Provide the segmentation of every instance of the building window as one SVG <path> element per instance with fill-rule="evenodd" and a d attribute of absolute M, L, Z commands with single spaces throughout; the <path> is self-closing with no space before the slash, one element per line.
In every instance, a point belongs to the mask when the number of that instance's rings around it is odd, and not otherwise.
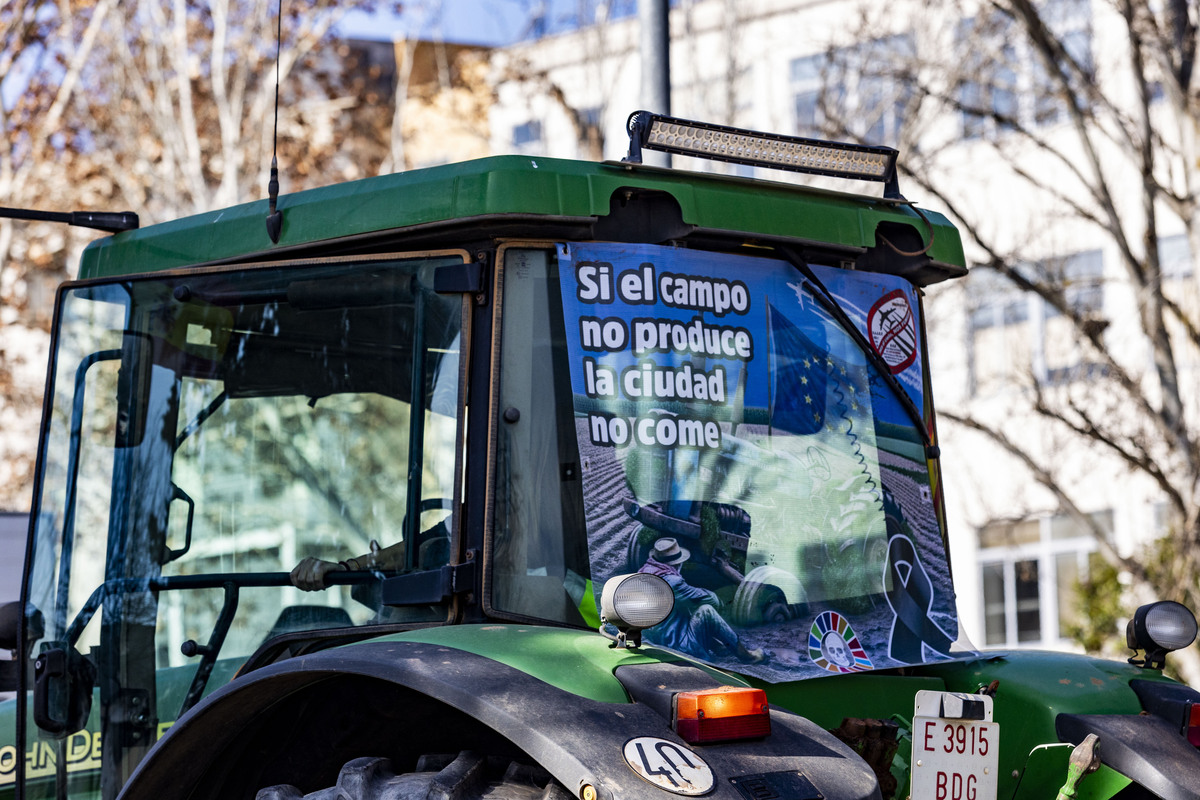
<path fill-rule="evenodd" d="M 578 157 L 586 160 L 603 158 L 603 146 L 604 142 L 602 109 L 596 106 L 580 109 L 578 113 L 578 120 L 581 126 L 580 137 L 578 144 Z"/>
<path fill-rule="evenodd" d="M 820 101 L 823 85 L 823 68 L 828 59 L 827 55 L 823 53 L 794 59 L 790 65 L 790 77 L 795 116 L 795 128 L 798 135 L 812 137 L 821 136 L 823 117 L 820 111 Z"/>
<path fill-rule="evenodd" d="M 512 132 L 512 141 L 514 148 L 518 153 L 533 154 L 542 148 L 542 124 L 540 120 L 532 120 L 515 126 Z"/>
<path fill-rule="evenodd" d="M 990 396 L 1017 385 L 1026 385 L 1031 377 L 1042 384 L 1059 384 L 1096 377 L 1101 367 L 1086 358 L 1072 322 L 1052 303 L 1033 293 L 1023 291 L 1006 277 L 992 270 L 976 270 L 968 280 L 969 389 L 973 396 Z M 1078 317 L 1099 319 L 1103 313 L 1104 296 L 1103 258 L 1100 251 L 1095 250 L 1018 266 L 1018 272 L 1032 281 L 1057 289 L 1065 306 Z"/>
<path fill-rule="evenodd" d="M 1042 58 L 1010 15 L 994 12 L 963 20 L 956 31 L 957 46 L 963 55 L 961 72 L 957 80 L 957 94 L 963 138 L 993 138 L 1018 127 L 1031 128 L 1056 124 L 1065 119 L 1067 108 L 1062 97 L 1060 78 L 1049 73 Z M 1087 81 L 1094 72 L 1090 5 L 1088 0 L 1045 0 L 1037 6 L 1042 20 L 1080 70 Z M 1063 65 L 1072 87 L 1081 77 Z"/>
<path fill-rule="evenodd" d="M 971 273 L 967 283 L 969 346 L 968 378 L 971 395 L 989 396 L 1020 382 L 1032 361 L 1033 335 L 1029 309 L 1037 303 L 999 273 L 981 270 Z"/>
<path fill-rule="evenodd" d="M 1074 381 L 1092 379 L 1104 372 L 1102 367 L 1084 355 L 1074 323 L 1052 304 L 1043 302 L 1040 341 L 1034 364 L 1034 373 L 1042 384 L 1061 385 Z M 1094 250 L 1047 261 L 1039 265 L 1043 280 L 1060 291 L 1066 307 L 1077 317 L 1100 320 L 1103 311 L 1104 293 L 1103 258 L 1100 251 Z"/>
<path fill-rule="evenodd" d="M 799 135 L 816 137 L 853 138 L 872 144 L 898 145 L 908 106 L 915 95 L 910 84 L 897 69 L 896 64 L 911 62 L 915 55 L 913 41 L 910 36 L 894 36 L 865 42 L 855 46 L 797 58 L 790 63 L 790 78 L 796 130 Z"/>
<path fill-rule="evenodd" d="M 963 20 L 957 32 L 958 45 L 965 50 L 962 75 L 959 80 L 958 93 L 963 139 L 979 138 L 1015 127 L 1018 117 L 1018 79 L 1014 67 L 1016 55 L 1012 45 L 1000 44 L 996 53 L 990 53 L 986 47 L 970 46 L 973 41 L 977 44 L 990 41 L 997 37 L 997 33 L 979 30 L 981 25 L 995 25 L 996 21 L 989 18 L 982 23 L 975 19 Z"/>
<path fill-rule="evenodd" d="M 1013 642 L 1020 643 L 1041 642 L 1042 636 L 1041 607 L 1039 601 L 1038 561 L 1031 559 L 988 564 L 983 566 L 984 605 L 985 611 L 985 646 L 1004 646 Z"/>
<path fill-rule="evenodd" d="M 1186 234 L 1180 234 L 1159 238 L 1159 260 L 1163 278 L 1167 280 L 1183 280 L 1189 278 L 1193 275 L 1194 267 Z"/>
<path fill-rule="evenodd" d="M 983 613 L 984 647 L 1020 646 L 1062 646 L 1066 631 L 1076 620 L 1075 588 L 1080 578 L 1086 575 L 1088 555 L 1096 550 L 1095 540 L 1088 527 L 1069 515 L 1059 515 L 1015 522 L 996 522 L 979 530 L 981 584 L 983 591 Z M 1108 533 L 1112 528 L 1112 511 L 1104 511 L 1089 516 Z"/>

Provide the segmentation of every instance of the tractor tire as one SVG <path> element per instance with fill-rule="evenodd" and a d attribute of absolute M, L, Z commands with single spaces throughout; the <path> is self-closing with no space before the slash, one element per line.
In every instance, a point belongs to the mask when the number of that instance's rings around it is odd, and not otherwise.
<path fill-rule="evenodd" d="M 340 770 L 336 785 L 304 795 L 297 787 L 285 784 L 265 788 L 256 793 L 257 800 L 572 800 L 572 796 L 544 770 L 537 766 L 494 759 L 469 751 L 464 751 L 456 755 L 426 755 L 419 758 L 413 772 L 397 774 L 393 771 L 391 759 L 367 756 L 349 761 Z"/>
<path fill-rule="evenodd" d="M 807 597 L 798 579 L 782 570 L 768 566 L 760 566 L 750 572 L 737 587 L 731 611 L 733 624 L 746 627 L 786 622 L 802 615 L 807 607 Z M 789 602 L 788 593 L 781 587 L 787 587 L 795 602 Z"/>

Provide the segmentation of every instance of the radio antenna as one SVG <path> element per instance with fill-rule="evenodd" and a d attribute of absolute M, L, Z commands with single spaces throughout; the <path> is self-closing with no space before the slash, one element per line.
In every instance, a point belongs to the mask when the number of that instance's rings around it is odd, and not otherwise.
<path fill-rule="evenodd" d="M 274 109 L 274 124 L 272 146 L 272 156 L 268 188 L 269 202 L 269 211 L 266 221 L 267 232 L 272 242 L 277 244 L 280 238 L 282 226 L 282 213 L 276 209 L 279 192 L 279 186 L 277 156 L 278 124 L 279 95 L 280 91 L 280 69 L 282 14 L 282 0 L 278 1 L 277 34 L 276 77 Z"/>
<path fill-rule="evenodd" d="M 54 212 L 3 207 L 0 211 L 0 218 L 64 223 L 73 226 L 83 227 L 115 233 L 139 228 L 139 219 L 137 214 L 129 211 L 121 212 L 97 212 L 87 211 L 65 212 Z"/>

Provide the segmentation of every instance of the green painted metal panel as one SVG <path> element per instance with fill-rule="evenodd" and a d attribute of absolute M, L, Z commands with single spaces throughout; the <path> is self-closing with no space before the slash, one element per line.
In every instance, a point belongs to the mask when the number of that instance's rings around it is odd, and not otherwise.
<path fill-rule="evenodd" d="M 975 693 L 998 680 L 993 719 L 1000 724 L 1000 751 L 999 798 L 1052 797 L 1066 779 L 1070 745 L 1060 745 L 1054 724 L 1058 714 L 1141 714 L 1141 704 L 1129 685 L 1132 679 L 1168 681 L 1158 673 L 1124 663 L 1071 654 L 1034 651 L 1017 651 L 964 661 L 930 664 L 908 670 L 906 674 L 858 673 L 786 684 L 756 684 L 767 690 L 770 701 L 809 718 L 824 728 L 836 728 L 845 717 L 884 718 L 898 722 L 902 729 L 911 726 L 915 694 L 920 689 Z M 1128 779 L 1106 767 L 1080 783 L 1080 796 L 1096 800 L 1112 797 L 1129 783 Z M 912 741 L 905 736 L 898 758 L 908 760 Z"/>
<path fill-rule="evenodd" d="M 785 237 L 855 248 L 872 247 L 878 222 L 889 221 L 910 224 L 927 237 L 926 225 L 913 210 L 874 197 L 832 192 L 796 185 L 642 167 L 517 156 L 501 156 L 362 180 L 280 196 L 278 208 L 284 213 L 280 243 L 272 245 L 266 231 L 267 202 L 262 200 L 123 233 L 93 242 L 83 254 L 80 278 L 129 274 L 232 259 L 267 257 L 274 251 L 415 226 L 491 217 L 538 215 L 549 217 L 584 218 L 608 214 L 612 194 L 626 188 L 667 192 L 678 201 L 685 222 L 706 229 L 736 232 L 748 237 Z M 936 234 L 930 254 L 937 263 L 961 266 L 965 263 L 958 231 L 937 213 L 925 212 Z"/>
<path fill-rule="evenodd" d="M 846 717 L 876 718 L 887 719 L 897 715 L 907 726 L 911 721 L 916 693 L 921 690 L 944 691 L 946 687 L 941 679 L 929 676 L 904 676 L 875 673 L 859 673 L 854 675 L 834 676 L 780 684 L 769 684 L 751 680 L 752 684 L 767 690 L 769 701 L 810 719 L 822 728 L 836 729 Z"/>
<path fill-rule="evenodd" d="M 1048 800 L 1067 779 L 1069 758 L 1074 746 L 1069 744 L 1051 744 L 1034 748 L 1021 774 L 1012 800 Z M 1077 786 L 1076 800 L 1105 800 L 1114 796 L 1131 783 L 1130 779 L 1102 764 L 1097 771 L 1084 777 Z"/>
<path fill-rule="evenodd" d="M 452 650 L 471 652 L 511 666 L 565 691 L 602 702 L 629 703 L 626 691 L 612 674 L 618 666 L 662 662 L 681 662 L 680 657 L 650 647 L 631 650 L 611 648 L 612 641 L 594 632 L 555 628 L 506 624 L 447 626 L 406 632 L 377 640 L 413 641 L 446 646 L 448 658 L 452 658 Z M 738 678 L 702 667 L 729 685 L 746 685 Z"/>
<path fill-rule="evenodd" d="M 1000 724 L 1001 757 L 998 795 L 1009 798 L 1015 792 L 1030 754 L 1039 746 L 1059 742 L 1054 723 L 1059 713 L 1088 714 L 1140 714 L 1142 710 L 1139 700 L 1128 684 L 1133 679 L 1156 679 L 1159 673 L 1138 668 L 1123 662 L 1103 660 L 1074 654 L 1034 651 L 1013 652 L 964 662 L 928 665 L 920 671 L 943 678 L 949 691 L 974 692 L 994 681 L 999 681 L 994 703 L 994 720 Z M 1041 786 L 1042 794 L 1054 794 L 1066 778 L 1065 767 L 1053 786 Z"/>
<path fill-rule="evenodd" d="M 1039 651 L 1015 651 L 1010 653 L 963 662 L 925 666 L 921 672 L 942 677 L 950 691 L 975 691 L 996 679 L 1000 682 L 995 709 L 997 722 L 1018 725 L 1035 709 L 1039 709 L 1038 715 L 1051 719 L 1060 712 L 1080 714 L 1138 714 L 1142 710 L 1139 700 L 1128 684 L 1133 679 L 1156 679 L 1160 674 L 1117 661 L 1112 661 L 1073 654 Z M 1001 715 L 1018 708 L 1025 709 L 1004 720 Z"/>

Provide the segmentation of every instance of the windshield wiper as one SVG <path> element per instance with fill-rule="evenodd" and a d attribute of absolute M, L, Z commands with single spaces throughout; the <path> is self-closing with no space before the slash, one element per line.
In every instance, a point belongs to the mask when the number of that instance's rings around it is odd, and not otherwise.
<path fill-rule="evenodd" d="M 935 459 L 939 455 L 934 445 L 922 414 L 883 358 L 870 344 L 857 325 L 853 322 L 837 300 L 798 252 L 787 246 L 777 246 L 776 250 L 799 272 L 811 287 L 813 296 L 851 338 L 875 368 L 877 372 L 892 391 L 920 434 L 928 459 Z"/>
<path fill-rule="evenodd" d="M 228 391 L 222 391 L 217 396 L 191 420 L 178 435 L 173 448 L 177 451 L 187 438 L 197 431 L 204 422 L 221 407 L 228 397 Z"/>

